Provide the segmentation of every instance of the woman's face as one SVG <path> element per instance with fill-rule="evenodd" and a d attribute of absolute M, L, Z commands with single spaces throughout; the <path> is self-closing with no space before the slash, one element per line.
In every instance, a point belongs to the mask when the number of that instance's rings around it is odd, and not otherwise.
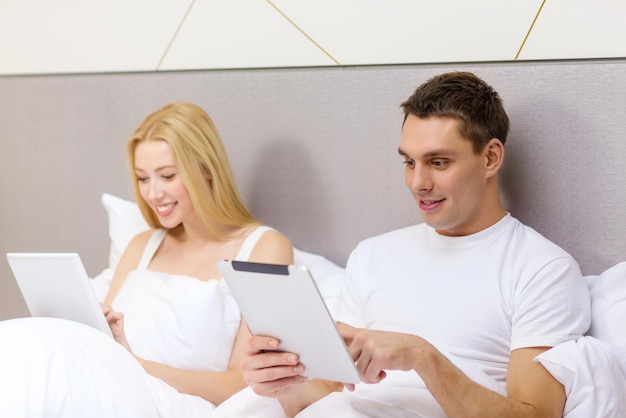
<path fill-rule="evenodd" d="M 170 146 L 166 141 L 158 140 L 149 140 L 138 143 L 135 149 L 134 163 L 136 179 L 141 196 L 156 214 L 163 227 L 168 228 L 174 228 L 196 213 L 189 193 L 180 176 L 175 158 Z"/>

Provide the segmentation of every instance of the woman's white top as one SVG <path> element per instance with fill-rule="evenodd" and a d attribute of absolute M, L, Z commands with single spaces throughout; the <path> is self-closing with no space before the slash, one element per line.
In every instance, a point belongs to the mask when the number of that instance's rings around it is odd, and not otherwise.
<path fill-rule="evenodd" d="M 212 371 L 223 371 L 227 369 L 234 341 L 238 331 L 241 317 L 240 312 L 224 280 L 217 278 L 204 281 L 194 277 L 157 272 L 148 269 L 149 264 L 167 233 L 163 228 L 154 231 L 147 245 L 137 268 L 129 273 L 126 280 L 113 303 L 114 309 L 124 313 L 126 335 L 134 354 L 142 358 L 189 370 Z M 248 260 L 251 252 L 261 236 L 270 227 L 258 227 L 247 236 L 235 259 L 244 261 Z"/>

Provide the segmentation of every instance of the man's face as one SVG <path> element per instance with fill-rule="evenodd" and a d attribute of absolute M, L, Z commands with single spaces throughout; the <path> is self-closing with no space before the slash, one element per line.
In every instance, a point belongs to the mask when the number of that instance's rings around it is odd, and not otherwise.
<path fill-rule="evenodd" d="M 490 174 L 486 168 L 488 159 L 486 151 L 475 155 L 471 142 L 460 135 L 458 127 L 459 120 L 448 117 L 435 117 L 421 118 L 409 114 L 403 127 L 399 152 L 405 161 L 405 181 L 419 208 L 424 222 L 435 229 L 442 235 L 458 236 L 469 235 L 490 226 L 491 209 L 487 207 L 494 199 L 487 199 L 487 181 Z"/>

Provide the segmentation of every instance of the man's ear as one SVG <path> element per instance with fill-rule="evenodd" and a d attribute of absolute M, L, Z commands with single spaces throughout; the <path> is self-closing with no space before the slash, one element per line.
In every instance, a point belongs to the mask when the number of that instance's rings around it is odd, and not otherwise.
<path fill-rule="evenodd" d="M 497 138 L 492 138 L 487 144 L 484 151 L 486 166 L 485 164 L 486 173 L 488 177 L 495 175 L 500 169 L 503 163 L 505 154 L 504 146 L 502 142 Z"/>

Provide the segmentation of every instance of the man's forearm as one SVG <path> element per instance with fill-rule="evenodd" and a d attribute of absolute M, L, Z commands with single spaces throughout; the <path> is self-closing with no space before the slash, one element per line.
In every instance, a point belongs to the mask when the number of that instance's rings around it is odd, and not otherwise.
<path fill-rule="evenodd" d="M 430 352 L 428 361 L 422 364 L 428 364 L 419 371 L 429 390 L 450 418 L 471 418 L 475 417 L 486 418 L 515 418 L 519 417 L 548 418 L 561 417 L 565 400 L 565 394 L 560 384 L 542 381 L 546 385 L 541 385 L 541 395 L 537 396 L 528 391 L 517 392 L 514 387 L 514 395 L 521 395 L 518 397 L 501 395 L 474 382 L 439 352 Z M 538 363 L 531 367 L 542 367 Z"/>

